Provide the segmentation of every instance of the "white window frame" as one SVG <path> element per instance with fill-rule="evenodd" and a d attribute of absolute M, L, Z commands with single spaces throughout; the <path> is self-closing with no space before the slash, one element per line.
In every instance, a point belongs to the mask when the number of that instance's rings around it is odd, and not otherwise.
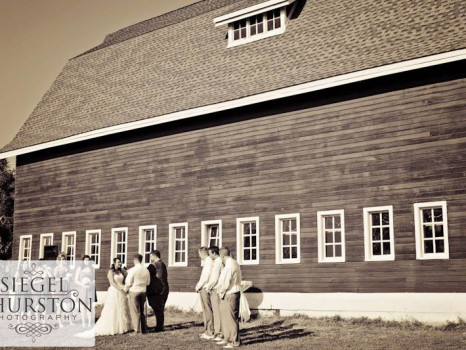
<path fill-rule="evenodd" d="M 188 265 L 188 251 L 189 253 L 188 246 L 189 241 L 188 230 L 188 225 L 187 221 L 182 223 L 177 223 L 169 224 L 169 266 L 174 267 L 187 267 Z M 174 229 L 178 228 L 180 227 L 184 227 L 185 229 L 185 238 L 186 242 L 185 246 L 186 254 L 186 260 L 183 262 L 176 262 L 174 261 L 175 257 L 175 249 L 176 245 L 174 239 L 175 241 Z"/>
<path fill-rule="evenodd" d="M 110 264 L 114 263 L 113 262 L 113 258 L 117 257 L 116 256 L 116 252 L 117 244 L 115 240 L 115 236 L 117 232 L 124 231 L 125 231 L 125 246 L 124 259 L 127 261 L 122 261 L 122 265 L 123 265 L 128 268 L 128 227 L 120 227 L 118 228 L 112 228 L 111 231 L 111 245 Z"/>
<path fill-rule="evenodd" d="M 391 261 L 395 260 L 395 251 L 394 228 L 394 221 L 393 208 L 392 204 L 387 206 L 369 207 L 363 208 L 364 235 L 365 261 Z M 390 247 L 390 254 L 383 254 L 379 256 L 373 256 L 372 240 L 371 214 L 379 212 L 386 212 L 387 210 L 389 215 Z M 380 232 L 381 238 L 382 240 L 382 232 Z M 383 243 L 382 245 L 382 254 L 383 252 Z"/>
<path fill-rule="evenodd" d="M 237 262 L 241 265 L 258 265 L 260 261 L 260 227 L 259 225 L 260 221 L 258 216 L 254 217 L 237 218 L 236 222 L 237 230 Z M 256 222 L 256 237 L 257 235 L 256 244 L 256 248 L 257 252 L 255 260 L 250 260 L 246 261 L 244 260 L 243 239 L 243 235 L 242 224 L 246 222 Z"/>
<path fill-rule="evenodd" d="M 281 26 L 277 29 L 267 30 L 267 12 L 272 11 L 278 8 L 266 9 L 258 13 L 252 14 L 245 18 L 244 17 L 236 19 L 228 23 L 228 46 L 229 48 L 263 39 L 266 38 L 282 34 L 285 32 L 287 23 L 286 6 L 280 7 L 280 20 Z M 259 34 L 251 35 L 251 28 L 250 19 L 254 16 L 259 15 L 262 14 L 263 18 L 263 32 Z M 242 20 L 246 20 L 246 38 L 234 40 L 234 23 Z"/>
<path fill-rule="evenodd" d="M 218 225 L 219 229 L 218 231 L 219 237 L 219 243 L 218 247 L 221 248 L 222 244 L 222 220 L 209 220 L 205 221 L 201 221 L 201 233 L 202 234 L 201 241 L 201 246 L 206 246 L 208 249 L 209 247 L 208 243 L 210 239 L 208 230 L 208 226 L 214 225 Z"/>
<path fill-rule="evenodd" d="M 420 260 L 439 259 L 449 259 L 449 253 L 448 230 L 448 224 L 447 201 L 436 201 L 434 202 L 430 202 L 416 203 L 413 205 L 414 209 L 415 232 L 416 252 L 416 259 Z M 421 209 L 432 208 L 434 207 L 441 207 L 443 214 L 444 251 L 444 253 L 424 253 L 423 240 L 423 232 L 422 227 L 423 225 L 421 211 L 423 210 Z M 433 232 L 434 237 L 436 232 Z"/>
<path fill-rule="evenodd" d="M 146 225 L 144 226 L 139 226 L 139 252 L 143 257 L 143 261 L 146 265 L 147 267 L 150 263 L 150 261 L 148 262 L 145 261 L 145 253 L 146 255 L 145 247 L 146 241 L 145 234 L 145 230 L 153 230 L 154 232 L 154 241 L 153 250 L 157 249 L 157 225 Z"/>
<path fill-rule="evenodd" d="M 94 267 L 95 269 L 99 269 L 101 264 L 101 248 L 102 244 L 101 235 L 101 230 L 99 229 L 95 229 L 93 230 L 86 230 L 86 231 L 85 254 L 90 256 L 92 259 L 91 250 L 91 243 L 90 236 L 94 234 L 98 234 L 99 240 L 97 247 L 98 245 L 98 255 L 97 253 L 98 258 L 98 262 L 97 264 L 94 260 Z"/>
<path fill-rule="evenodd" d="M 295 264 L 301 262 L 300 258 L 301 258 L 300 252 L 301 248 L 300 235 L 300 213 L 294 213 L 292 214 L 285 214 L 275 215 L 275 236 L 276 258 L 276 264 Z M 293 258 L 285 259 L 283 257 L 283 240 L 281 231 L 282 227 L 281 222 L 286 219 L 296 219 L 297 241 L 297 258 Z"/>
<path fill-rule="evenodd" d="M 346 261 L 345 226 L 345 218 L 344 211 L 342 208 L 341 210 L 317 211 L 318 235 L 318 263 L 337 263 Z M 340 215 L 341 231 L 341 241 L 342 257 L 325 257 L 325 229 L 323 221 L 325 216 L 334 216 L 336 215 Z"/>
<path fill-rule="evenodd" d="M 45 238 L 51 238 L 51 245 L 53 245 L 54 235 L 54 233 L 43 233 L 41 234 L 40 235 L 39 255 L 39 259 L 43 259 L 44 257 L 44 242 Z"/>
<path fill-rule="evenodd" d="M 77 244 L 76 239 L 76 231 L 69 231 L 65 232 L 62 232 L 62 240 L 61 251 L 65 253 L 66 259 L 68 262 L 67 251 L 67 246 L 65 238 L 67 236 L 73 236 L 73 243 L 74 241 L 72 258 L 70 261 L 70 267 L 74 267 L 75 266 L 76 256 L 76 248 Z"/>
<path fill-rule="evenodd" d="M 24 241 L 27 239 L 31 240 L 30 241 L 29 253 L 29 257 L 28 259 L 30 262 L 32 255 L 32 242 L 33 238 L 32 235 L 22 235 L 18 238 L 20 239 L 19 244 L 18 260 L 24 260 Z"/>

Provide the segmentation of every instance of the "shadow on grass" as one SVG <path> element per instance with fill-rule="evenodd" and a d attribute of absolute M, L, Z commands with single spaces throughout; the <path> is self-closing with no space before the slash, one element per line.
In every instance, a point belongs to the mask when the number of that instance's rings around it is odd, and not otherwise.
<path fill-rule="evenodd" d="M 204 324 L 201 322 L 197 322 L 191 321 L 193 322 L 185 322 L 176 324 L 166 325 L 165 324 L 164 331 L 164 332 L 171 331 L 173 331 L 187 329 L 195 327 L 200 327 Z M 156 333 L 155 328 L 156 327 L 152 327 L 148 328 L 148 333 Z"/>
<path fill-rule="evenodd" d="M 243 345 L 249 345 L 275 341 L 279 340 L 300 338 L 302 337 L 315 336 L 315 333 L 301 328 L 293 328 L 296 324 L 283 325 L 284 321 L 281 320 L 268 325 L 264 325 L 248 328 L 241 331 L 241 340 Z"/>

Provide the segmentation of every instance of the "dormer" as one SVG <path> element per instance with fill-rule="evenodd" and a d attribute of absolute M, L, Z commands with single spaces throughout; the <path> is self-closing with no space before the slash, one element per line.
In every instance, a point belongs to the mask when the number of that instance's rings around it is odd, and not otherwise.
<path fill-rule="evenodd" d="M 295 0 L 271 0 L 218 17 L 214 19 L 215 26 L 228 25 L 228 47 L 233 47 L 284 33 L 286 29 L 287 20 L 294 7 Z"/>

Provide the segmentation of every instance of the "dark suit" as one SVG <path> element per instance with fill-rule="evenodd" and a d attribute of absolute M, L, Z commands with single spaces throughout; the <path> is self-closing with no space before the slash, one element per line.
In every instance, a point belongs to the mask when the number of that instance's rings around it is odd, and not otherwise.
<path fill-rule="evenodd" d="M 147 296 L 149 304 L 154 311 L 156 319 L 156 330 L 163 330 L 164 326 L 164 312 L 165 304 L 168 298 L 169 290 L 167 270 L 166 265 L 160 260 L 156 262 L 149 264 L 148 268 L 150 275 L 150 283 L 147 288 Z"/>

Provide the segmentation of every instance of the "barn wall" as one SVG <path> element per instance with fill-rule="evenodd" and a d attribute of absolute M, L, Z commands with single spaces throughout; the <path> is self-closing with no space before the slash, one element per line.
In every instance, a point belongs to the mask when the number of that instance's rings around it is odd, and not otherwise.
<path fill-rule="evenodd" d="M 201 270 L 196 250 L 201 243 L 201 220 L 223 219 L 223 244 L 236 250 L 236 217 L 260 216 L 260 266 L 242 266 L 244 279 L 253 281 L 255 286 L 264 292 L 300 292 L 317 293 L 340 292 L 466 292 L 466 233 L 465 227 L 466 196 L 466 78 L 453 80 L 348 98 L 332 99 L 333 90 L 326 92 L 324 103 L 317 100 L 324 95 L 304 95 L 295 106 L 276 105 L 264 115 L 251 108 L 251 116 L 244 109 L 237 121 L 223 124 L 218 122 L 205 127 L 176 132 L 160 131 L 159 136 L 128 141 L 123 134 L 113 136 L 115 143 L 104 147 L 87 146 L 75 151 L 29 161 L 18 159 L 14 257 L 18 255 L 19 235 L 33 234 L 33 259 L 38 258 L 39 233 L 55 232 L 55 243 L 61 245 L 61 231 L 77 231 L 77 257 L 85 253 L 85 229 L 102 229 L 102 267 L 98 272 L 98 290 L 107 289 L 106 266 L 110 261 L 110 233 L 112 227 L 129 227 L 129 258 L 138 251 L 138 226 L 157 224 L 158 228 L 157 247 L 168 260 L 168 227 L 170 223 L 189 222 L 189 267 L 169 268 L 170 289 L 179 292 L 192 291 Z M 413 203 L 446 200 L 448 205 L 450 260 L 416 260 L 413 211 Z M 394 205 L 395 261 L 364 262 L 363 207 Z M 346 227 L 346 263 L 317 263 L 317 210 L 345 209 Z M 301 264 L 275 265 L 274 215 L 286 213 L 301 213 Z"/>

